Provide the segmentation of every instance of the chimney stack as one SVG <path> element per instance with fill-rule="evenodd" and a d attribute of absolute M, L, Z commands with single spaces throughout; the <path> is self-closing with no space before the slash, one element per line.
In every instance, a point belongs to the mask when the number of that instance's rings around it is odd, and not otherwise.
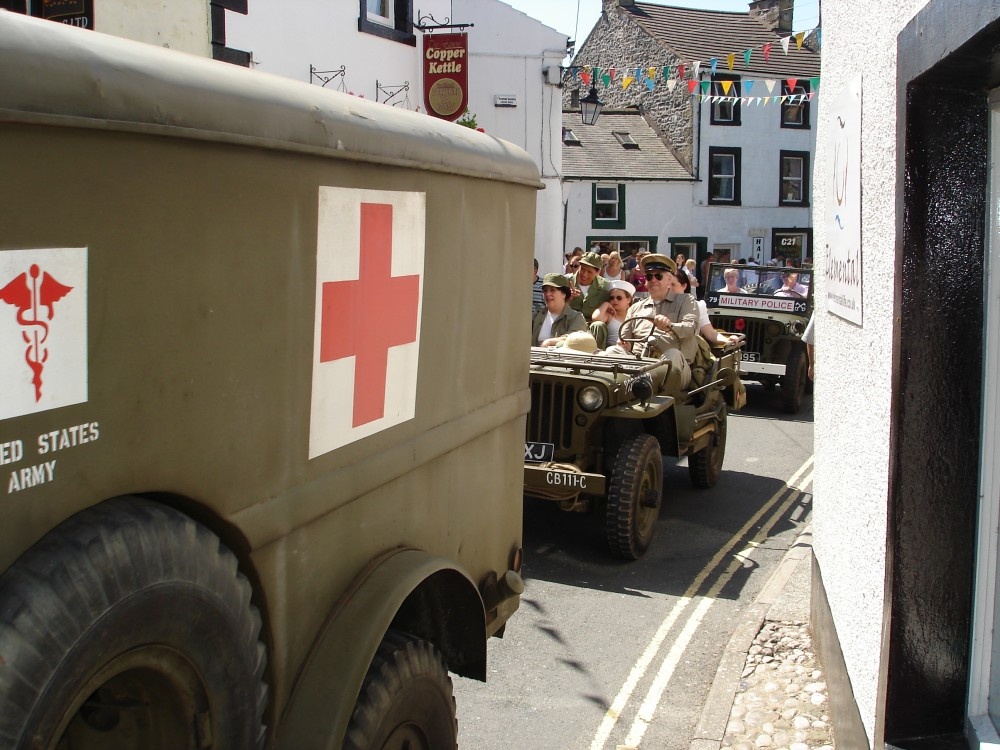
<path fill-rule="evenodd" d="M 767 28 L 774 31 L 791 33 L 793 29 L 793 10 L 794 0 L 751 0 L 749 10 L 750 16 L 755 18 Z"/>

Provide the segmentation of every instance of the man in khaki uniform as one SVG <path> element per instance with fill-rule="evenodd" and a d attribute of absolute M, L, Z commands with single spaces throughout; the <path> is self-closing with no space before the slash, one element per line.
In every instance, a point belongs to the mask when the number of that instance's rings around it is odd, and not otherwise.
<path fill-rule="evenodd" d="M 621 328 L 619 345 L 624 351 L 636 353 L 643 357 L 666 358 L 673 364 L 672 370 L 680 374 L 678 387 L 686 388 L 690 382 L 691 375 L 690 366 L 698 352 L 697 334 L 698 320 L 697 303 L 691 295 L 674 291 L 670 276 L 676 272 L 676 264 L 667 256 L 660 254 L 645 255 L 639 265 L 646 279 L 649 296 L 632 305 Z"/>
<path fill-rule="evenodd" d="M 587 252 L 579 260 L 579 269 L 571 278 L 573 282 L 572 295 L 569 303 L 572 308 L 582 313 L 588 323 L 592 320 L 592 316 L 595 310 L 608 300 L 610 293 L 610 282 L 601 275 L 602 262 L 600 254 L 593 252 Z"/>

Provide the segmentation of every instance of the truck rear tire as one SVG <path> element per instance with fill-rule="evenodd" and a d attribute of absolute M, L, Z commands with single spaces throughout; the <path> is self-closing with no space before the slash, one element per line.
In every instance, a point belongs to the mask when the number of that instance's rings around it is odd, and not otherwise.
<path fill-rule="evenodd" d="M 787 414 L 797 414 L 801 408 L 803 397 L 808 376 L 808 364 L 805 351 L 800 347 L 795 347 L 791 351 L 787 360 L 785 374 L 782 378 L 781 387 L 781 396 L 783 409 Z"/>
<path fill-rule="evenodd" d="M 0 739 L 3 747 L 55 750 L 66 746 L 81 750 L 194 749 L 233 750 L 262 747 L 266 737 L 262 720 L 267 693 L 262 679 L 266 652 L 259 640 L 261 624 L 247 579 L 238 572 L 236 558 L 210 530 L 169 507 L 137 498 L 119 498 L 83 511 L 51 531 L 0 577 Z"/>
<path fill-rule="evenodd" d="M 610 551 L 617 556 L 632 560 L 639 559 L 646 551 L 653 537 L 662 499 L 662 459 L 659 442 L 651 435 L 641 434 L 625 440 L 619 449 L 612 471 L 606 499 L 606 535 Z"/>
<path fill-rule="evenodd" d="M 344 750 L 436 750 L 457 747 L 457 721 L 452 685 L 443 657 L 431 643 L 401 632 L 389 631 L 380 645 L 364 680 L 343 744 Z"/>
<path fill-rule="evenodd" d="M 722 405 L 715 433 L 711 435 L 710 442 L 704 448 L 690 455 L 688 461 L 689 474 L 693 487 L 700 489 L 706 489 L 714 487 L 721 475 L 724 459 L 726 446 L 728 414 L 727 407 Z"/>

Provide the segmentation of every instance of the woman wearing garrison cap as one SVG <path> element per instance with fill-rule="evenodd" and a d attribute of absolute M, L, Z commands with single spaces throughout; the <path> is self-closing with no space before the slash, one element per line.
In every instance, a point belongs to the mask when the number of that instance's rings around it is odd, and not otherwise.
<path fill-rule="evenodd" d="M 546 274 L 542 282 L 542 292 L 545 302 L 545 308 L 539 310 L 533 315 L 532 323 L 531 346 L 552 346 L 558 344 L 570 331 L 587 331 L 587 323 L 581 313 L 569 307 L 568 303 L 571 295 L 570 282 L 566 275 L 552 273 Z"/>

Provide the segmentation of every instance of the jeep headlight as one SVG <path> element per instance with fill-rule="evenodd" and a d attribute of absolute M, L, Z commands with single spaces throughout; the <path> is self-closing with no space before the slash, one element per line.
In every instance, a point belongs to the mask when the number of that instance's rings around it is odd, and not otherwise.
<path fill-rule="evenodd" d="M 594 412 L 602 408 L 604 404 L 604 395 L 601 389 L 595 386 L 587 386 L 580 390 L 577 395 L 577 400 L 580 407 L 585 411 L 590 412 Z"/>

